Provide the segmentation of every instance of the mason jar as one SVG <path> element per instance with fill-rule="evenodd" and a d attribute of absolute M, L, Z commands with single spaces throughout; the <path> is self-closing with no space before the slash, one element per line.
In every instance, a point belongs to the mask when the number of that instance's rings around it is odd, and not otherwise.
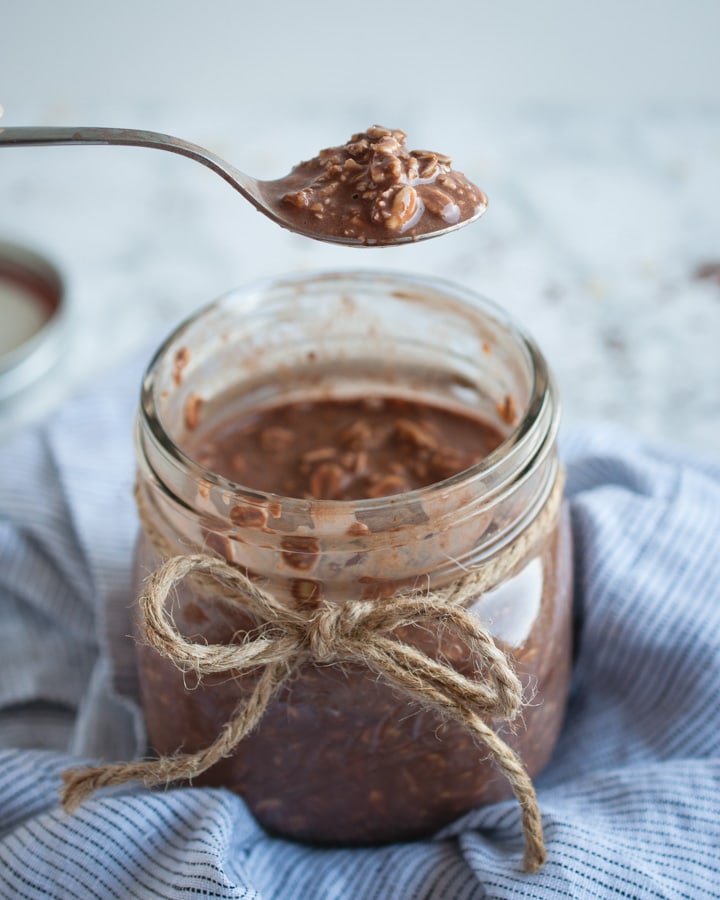
<path fill-rule="evenodd" d="M 571 667 L 571 542 L 566 505 L 539 535 L 533 531 L 562 478 L 556 444 L 559 408 L 555 384 L 537 345 L 501 308 L 452 282 L 368 270 L 277 277 L 230 293 L 181 324 L 162 345 L 146 370 L 137 422 L 137 495 L 142 525 L 136 560 L 137 587 L 169 557 L 200 553 L 223 561 L 292 609 L 310 609 L 319 602 L 388 604 L 409 591 L 437 592 L 500 558 L 513 560 L 501 580 L 465 600 L 464 606 L 488 629 L 519 677 L 526 704 L 515 723 L 489 722 L 534 777 L 549 760 L 562 724 Z M 486 751 L 462 725 L 416 704 L 358 660 L 336 665 L 307 660 L 271 699 L 257 728 L 228 756 L 193 780 L 193 784 L 223 786 L 240 794 L 260 823 L 272 833 L 315 843 L 361 844 L 405 840 L 431 833 L 469 810 L 511 796 L 510 786 Z M 330 398 L 353 403 L 409 399 L 452 411 L 498 434 L 497 446 L 471 466 L 414 490 L 356 500 L 327 500 L 270 493 L 212 470 L 198 446 L 218 425 L 269 408 Z M 148 741 L 156 754 L 192 753 L 210 745 L 257 681 L 257 674 L 221 673 L 195 680 L 139 637 L 138 664 Z M 235 643 L 257 625 L 209 581 L 188 579 L 178 586 L 172 606 L 173 624 L 186 639 L 211 645 Z M 420 624 L 403 638 L 471 678 L 478 668 L 466 645 Z"/>

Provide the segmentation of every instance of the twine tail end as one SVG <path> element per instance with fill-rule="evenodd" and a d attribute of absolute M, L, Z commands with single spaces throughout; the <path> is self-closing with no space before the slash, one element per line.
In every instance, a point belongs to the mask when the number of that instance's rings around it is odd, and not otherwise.
<path fill-rule="evenodd" d="M 145 761 L 105 765 L 65 770 L 62 774 L 61 806 L 68 813 L 74 813 L 81 804 L 93 794 L 102 788 L 119 786 L 132 782 L 142 781 L 148 787 L 173 780 L 181 775 L 168 769 L 166 760 L 161 759 L 156 761 Z"/>
<path fill-rule="evenodd" d="M 541 837 L 539 844 L 534 842 L 531 846 L 527 846 L 523 858 L 523 871 L 528 874 L 534 874 L 543 866 L 547 858 L 547 851 Z"/>
<path fill-rule="evenodd" d="M 73 770 L 67 770 L 62 773 L 63 787 L 61 793 L 61 805 L 66 813 L 73 814 L 85 800 L 106 783 L 106 767 L 88 767 L 83 769 Z"/>

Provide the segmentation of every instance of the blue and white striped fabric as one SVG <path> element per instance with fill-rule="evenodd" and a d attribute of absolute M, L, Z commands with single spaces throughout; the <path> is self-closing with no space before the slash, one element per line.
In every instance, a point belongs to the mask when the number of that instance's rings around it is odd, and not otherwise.
<path fill-rule="evenodd" d="M 563 443 L 576 546 L 579 647 L 566 726 L 551 764 L 537 782 L 549 853 L 545 867 L 533 877 L 519 871 L 522 843 L 517 805 L 511 801 L 472 813 L 429 841 L 370 849 L 315 849 L 265 836 L 238 797 L 219 789 L 123 790 L 89 799 L 73 817 L 58 808 L 59 772 L 85 758 L 123 759 L 143 750 L 142 725 L 133 694 L 132 655 L 125 640 L 130 562 L 136 523 L 131 496 L 132 468 L 131 421 L 140 371 L 132 369 L 63 409 L 45 425 L 0 448 L 0 898 L 264 898 L 332 900 L 467 900 L 471 898 L 720 898 L 720 463 L 685 458 L 610 427 L 587 428 L 567 436 Z"/>

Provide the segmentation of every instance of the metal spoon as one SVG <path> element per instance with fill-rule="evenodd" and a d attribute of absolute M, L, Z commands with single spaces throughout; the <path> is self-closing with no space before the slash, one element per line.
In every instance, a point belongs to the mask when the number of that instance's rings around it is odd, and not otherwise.
<path fill-rule="evenodd" d="M 279 225 L 292 231 L 317 240 L 358 246 L 376 244 L 406 243 L 438 236 L 455 230 L 477 219 L 486 210 L 481 191 L 481 204 L 452 224 L 444 223 L 439 227 L 408 233 L 387 233 L 378 238 L 370 232 L 365 238 L 349 237 L 338 230 L 325 230 L 310 216 L 301 217 L 280 198 L 295 185 L 288 177 L 271 181 L 258 180 L 242 172 L 205 148 L 170 135 L 143 130 L 97 127 L 45 127 L 23 126 L 0 128 L 0 146 L 63 145 L 115 145 L 144 147 L 168 151 L 187 157 L 208 167 L 232 186 L 259 211 Z"/>

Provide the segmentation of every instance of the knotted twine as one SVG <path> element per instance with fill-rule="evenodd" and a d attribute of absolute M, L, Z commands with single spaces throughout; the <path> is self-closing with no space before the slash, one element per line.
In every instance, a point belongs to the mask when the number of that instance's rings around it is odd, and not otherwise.
<path fill-rule="evenodd" d="M 156 651 L 171 660 L 179 670 L 200 676 L 221 673 L 237 676 L 257 669 L 261 672 L 253 690 L 208 748 L 192 753 L 64 771 L 62 805 L 70 813 L 98 789 L 140 780 L 148 787 L 192 779 L 232 753 L 241 740 L 258 726 L 269 703 L 291 676 L 304 664 L 360 663 L 414 702 L 462 725 L 479 745 L 484 745 L 507 780 L 520 806 L 525 843 L 523 869 L 535 873 L 546 859 L 541 817 L 533 784 L 518 756 L 485 720 L 512 722 L 523 709 L 523 689 L 508 657 L 496 644 L 490 633 L 465 605 L 499 584 L 518 567 L 555 525 L 563 495 L 563 474 L 559 471 L 550 495 L 534 521 L 493 559 L 470 570 L 465 576 L 442 590 L 399 594 L 386 601 L 351 600 L 339 605 L 323 598 L 315 609 L 297 609 L 286 605 L 222 559 L 202 554 L 171 556 L 146 581 L 139 600 L 143 636 Z M 190 576 L 215 582 L 226 600 L 230 599 L 260 623 L 256 629 L 238 634 L 230 645 L 189 642 L 178 630 L 166 603 L 178 584 Z M 467 676 L 393 636 L 397 630 L 410 625 L 455 630 L 476 662 L 475 678 Z"/>

